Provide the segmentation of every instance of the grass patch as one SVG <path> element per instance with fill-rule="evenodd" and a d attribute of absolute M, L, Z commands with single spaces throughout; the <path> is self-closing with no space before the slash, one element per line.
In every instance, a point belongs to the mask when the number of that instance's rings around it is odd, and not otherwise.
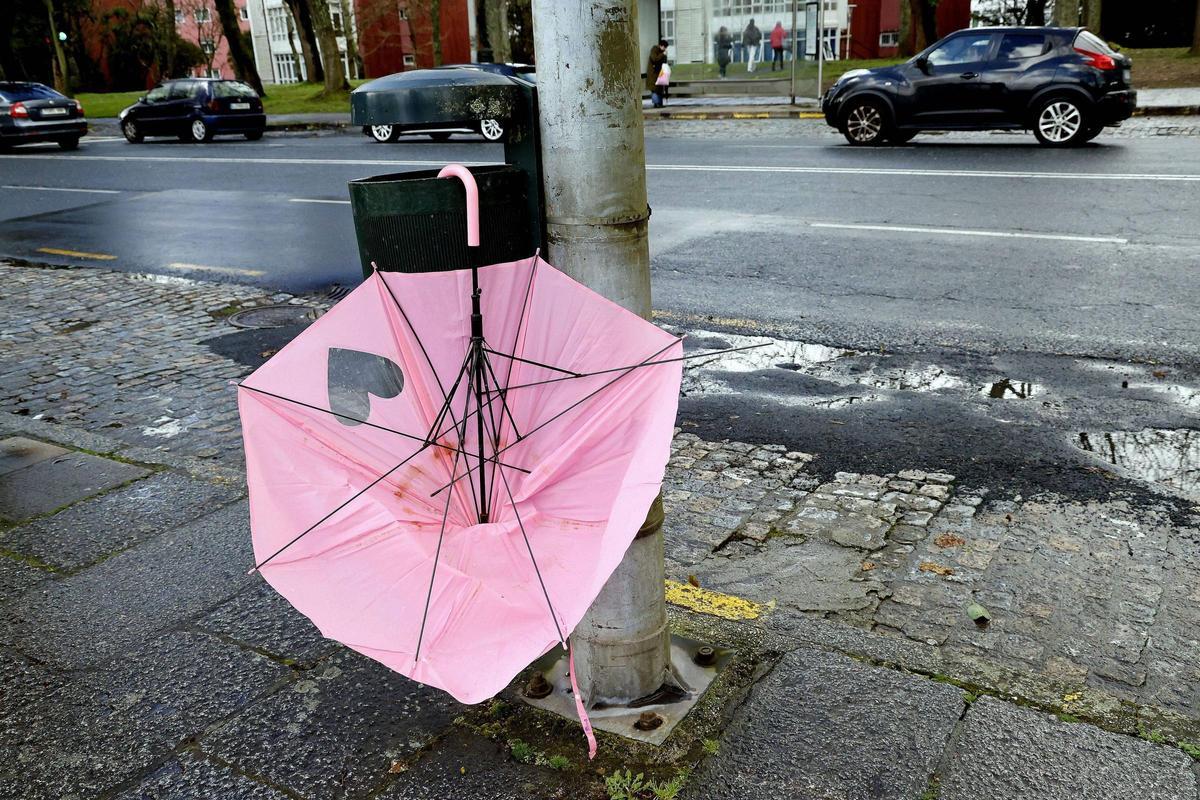
<path fill-rule="evenodd" d="M 605 788 L 611 800 L 674 800 L 682 790 L 689 775 L 687 771 L 682 771 L 674 776 L 670 781 L 661 782 L 645 778 L 643 773 L 634 774 L 629 770 L 622 771 L 618 770 L 606 779 Z"/>
<path fill-rule="evenodd" d="M 1184 741 L 1180 741 L 1177 745 L 1183 752 L 1195 760 L 1200 761 L 1200 743 Z"/>
<path fill-rule="evenodd" d="M 1134 88 L 1161 88 L 1200 87 L 1200 57 L 1189 55 L 1187 48 L 1145 48 L 1141 49 L 1122 49 L 1121 52 L 1133 60 L 1132 75 Z"/>
<path fill-rule="evenodd" d="M 264 99 L 264 107 L 267 114 L 313 113 L 350 113 L 349 92 L 339 92 L 326 95 L 321 84 L 271 84 L 265 87 L 267 95 Z M 103 93 L 82 93 L 76 96 L 83 105 L 88 116 L 93 118 L 114 117 L 123 109 L 137 102 L 146 91 Z M 351 85 L 356 87 L 366 82 L 365 80 L 352 80 Z"/>

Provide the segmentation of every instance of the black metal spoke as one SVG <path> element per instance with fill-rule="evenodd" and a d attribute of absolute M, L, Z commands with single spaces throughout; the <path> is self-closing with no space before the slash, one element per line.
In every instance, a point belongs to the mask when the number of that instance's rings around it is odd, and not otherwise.
<path fill-rule="evenodd" d="M 514 361 L 565 374 L 572 377 L 581 377 L 580 373 L 517 356 L 498 352 L 490 349 L 486 349 L 489 354 L 494 355 Z"/>

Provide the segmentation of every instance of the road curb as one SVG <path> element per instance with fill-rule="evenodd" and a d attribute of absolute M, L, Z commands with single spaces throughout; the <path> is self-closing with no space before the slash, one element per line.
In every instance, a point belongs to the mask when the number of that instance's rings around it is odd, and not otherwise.
<path fill-rule="evenodd" d="M 1188 105 L 1184 106 L 1157 106 L 1137 107 L 1134 111 L 1134 116 L 1185 116 L 1200 115 L 1200 105 Z"/>

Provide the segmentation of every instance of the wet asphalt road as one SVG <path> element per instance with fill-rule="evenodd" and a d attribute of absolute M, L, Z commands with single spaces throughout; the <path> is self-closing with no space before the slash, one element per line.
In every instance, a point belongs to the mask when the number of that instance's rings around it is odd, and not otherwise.
<path fill-rule="evenodd" d="M 1048 151 L 1019 136 L 921 137 L 907 148 L 851 149 L 816 125 L 770 128 L 749 137 L 736 123 L 703 136 L 668 126 L 650 130 L 647 141 L 655 302 L 659 321 L 687 332 L 710 331 L 727 336 L 697 337 L 695 346 L 720 346 L 731 333 L 816 342 L 841 349 L 833 370 L 787 361 L 722 373 L 683 399 L 680 423 L 702 435 L 781 443 L 818 454 L 820 470 L 944 469 L 1003 494 L 1055 489 L 1076 496 L 1101 496 L 1116 489 L 1147 497 L 1126 464 L 1115 468 L 1080 451 L 1080 433 L 1162 431 L 1200 427 L 1197 359 L 1200 341 L 1196 268 L 1200 255 L 1200 137 L 1100 138 L 1095 146 L 1069 151 Z M 441 145 L 417 138 L 388 147 L 345 133 L 186 145 L 164 140 L 137 146 L 98 137 L 73 154 L 39 147 L 0 156 L 0 256 L 252 283 L 294 291 L 319 291 L 360 275 L 345 184 L 355 177 L 436 166 L 449 161 L 494 162 L 501 148 L 466 139 Z M 1200 445 L 1146 456 L 1169 466 L 1200 484 Z M 1004 377 L 1037 385 L 1032 396 L 991 398 L 979 390 Z"/>

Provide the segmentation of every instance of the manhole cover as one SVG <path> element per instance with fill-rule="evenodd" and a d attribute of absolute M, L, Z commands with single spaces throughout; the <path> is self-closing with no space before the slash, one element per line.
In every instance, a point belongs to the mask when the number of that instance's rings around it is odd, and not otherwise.
<path fill-rule="evenodd" d="M 233 326 L 241 328 L 275 328 L 293 325 L 306 325 L 314 321 L 318 315 L 316 309 L 300 305 L 273 305 L 246 309 L 233 314 L 227 319 Z"/>

